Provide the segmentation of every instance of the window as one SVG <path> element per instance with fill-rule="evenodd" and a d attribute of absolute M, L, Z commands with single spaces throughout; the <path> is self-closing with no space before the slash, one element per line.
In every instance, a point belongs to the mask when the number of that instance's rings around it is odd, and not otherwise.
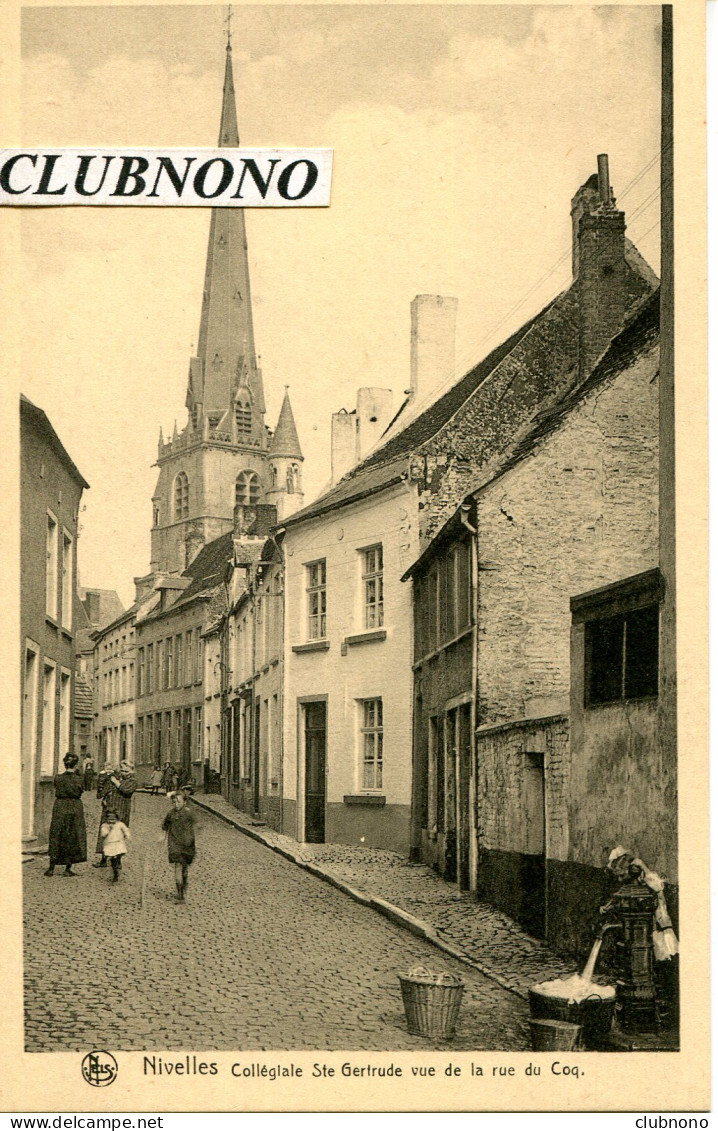
<path fill-rule="evenodd" d="M 201 639 L 201 628 L 199 625 L 195 630 L 194 664 L 193 669 L 193 678 L 194 682 L 201 682 L 203 675 L 203 651 Z"/>
<path fill-rule="evenodd" d="M 255 505 L 259 502 L 260 488 L 260 483 L 259 476 L 255 472 L 247 470 L 240 472 L 236 479 L 235 496 L 235 505 Z"/>
<path fill-rule="evenodd" d="M 183 638 L 181 633 L 176 636 L 175 649 L 175 678 L 174 682 L 176 687 L 181 687 L 184 681 L 183 654 Z"/>
<path fill-rule="evenodd" d="M 142 646 L 138 651 L 138 682 L 137 693 L 139 697 L 145 694 L 145 650 Z"/>
<path fill-rule="evenodd" d="M 376 790 L 382 788 L 383 761 L 383 703 L 381 698 L 362 701 L 362 724 L 361 728 L 362 742 L 362 790 Z"/>
<path fill-rule="evenodd" d="M 120 689 L 120 699 L 124 702 L 127 698 L 127 667 L 123 665 L 122 669 Z"/>
<path fill-rule="evenodd" d="M 191 629 L 186 632 L 185 639 L 186 644 L 185 655 L 185 669 L 184 682 L 189 685 L 193 680 L 193 652 L 192 645 L 193 635 Z"/>
<path fill-rule="evenodd" d="M 156 687 L 158 691 L 164 689 L 165 685 L 163 681 L 164 671 L 164 641 L 158 640 L 156 648 Z"/>
<path fill-rule="evenodd" d="M 43 699 L 42 722 L 41 757 L 40 771 L 42 776 L 52 776 L 55 768 L 55 737 L 56 715 L 56 669 L 54 664 L 45 662 L 43 670 Z"/>
<path fill-rule="evenodd" d="M 67 531 L 63 529 L 62 546 L 62 604 L 61 615 L 62 627 L 71 632 L 72 626 L 73 602 L 72 596 L 73 590 L 72 586 L 73 568 L 73 538 Z"/>
<path fill-rule="evenodd" d="M 195 706 L 195 733 L 196 749 L 195 756 L 196 760 L 201 761 L 203 757 L 202 744 L 202 706 Z"/>
<path fill-rule="evenodd" d="M 169 689 L 174 686 L 174 640 L 172 636 L 166 639 L 165 650 L 165 687 Z"/>
<path fill-rule="evenodd" d="M 174 489 L 174 514 L 175 520 L 185 519 L 189 517 L 189 486 L 187 474 L 181 471 L 175 478 Z"/>
<path fill-rule="evenodd" d="M 321 560 L 307 565 L 307 596 L 308 618 L 308 637 L 311 640 L 326 638 L 326 560 Z"/>
<path fill-rule="evenodd" d="M 287 470 L 286 477 L 286 484 L 288 493 L 294 493 L 295 489 L 295 473 L 294 469 L 291 465 Z"/>
<path fill-rule="evenodd" d="M 586 625 L 585 646 L 586 667 L 585 702 L 589 705 L 658 695 L 658 660 L 659 612 L 657 604 L 647 608 L 591 622 Z"/>
<path fill-rule="evenodd" d="M 129 679 L 127 691 L 127 698 L 131 700 L 134 698 L 135 676 L 135 669 L 134 662 L 131 662 L 129 666 Z"/>
<path fill-rule="evenodd" d="M 154 644 L 148 644 L 147 649 L 147 673 L 146 677 L 147 683 L 147 692 L 148 694 L 152 693 L 154 684 L 153 676 L 154 660 Z"/>
<path fill-rule="evenodd" d="M 364 609 L 364 628 L 373 629 L 381 627 L 384 621 L 383 610 L 383 551 L 382 546 L 378 545 L 362 551 L 362 578 Z"/>
<path fill-rule="evenodd" d="M 251 403 L 248 394 L 245 393 L 238 396 L 235 402 L 235 420 L 238 435 L 251 433 L 252 427 L 252 418 Z"/>
<path fill-rule="evenodd" d="M 70 700 L 71 678 L 70 671 L 61 668 L 60 679 L 60 701 L 59 750 L 62 757 L 70 750 L 71 744 L 70 733 L 71 719 Z"/>
<path fill-rule="evenodd" d="M 653 570 L 570 600 L 573 624 L 584 623 L 584 705 L 589 706 L 654 696 L 658 694 L 659 625 L 659 604 L 663 594 L 663 583 L 659 570 Z"/>
<path fill-rule="evenodd" d="M 270 465 L 270 472 L 272 487 L 277 487 L 278 483 L 278 471 L 275 465 Z"/>
<path fill-rule="evenodd" d="M 46 614 L 53 619 L 57 619 L 58 585 L 57 567 L 58 563 L 58 525 L 53 515 L 48 510 L 47 515 L 46 538 Z"/>

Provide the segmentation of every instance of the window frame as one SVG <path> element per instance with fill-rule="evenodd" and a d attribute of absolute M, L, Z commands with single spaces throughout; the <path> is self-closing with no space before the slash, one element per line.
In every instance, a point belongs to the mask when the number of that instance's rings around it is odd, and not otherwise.
<path fill-rule="evenodd" d="M 183 469 L 175 477 L 173 487 L 173 513 L 175 522 L 186 520 L 189 516 L 189 480 L 186 473 Z"/>
<path fill-rule="evenodd" d="M 63 525 L 61 539 L 61 606 L 60 615 L 62 628 L 71 634 L 73 623 L 73 582 L 72 584 L 74 565 L 74 539 L 71 533 Z"/>
<path fill-rule="evenodd" d="M 362 610 L 362 625 L 364 630 L 371 631 L 383 628 L 384 624 L 384 565 L 383 544 L 380 542 L 360 549 L 361 558 Z M 369 568 L 368 561 L 369 554 L 375 556 L 373 568 Z M 375 587 L 373 600 L 369 595 L 369 589 L 373 582 Z M 378 555 L 378 565 L 376 560 Z"/>
<path fill-rule="evenodd" d="M 58 614 L 58 591 L 59 585 L 58 572 L 60 527 L 57 517 L 48 507 L 46 514 L 46 540 L 45 585 L 45 615 L 50 618 L 53 622 L 57 622 Z"/>
<path fill-rule="evenodd" d="M 307 612 L 306 627 L 308 641 L 317 641 L 327 639 L 327 577 L 326 558 L 321 558 L 305 563 L 305 596 Z M 322 566 L 322 573 L 321 580 L 314 580 L 312 571 Z M 313 611 L 314 598 L 316 598 L 316 610 Z"/>
<path fill-rule="evenodd" d="M 384 787 L 384 724 L 383 697 L 367 697 L 358 701 L 360 714 L 359 721 L 359 792 L 366 794 L 382 793 Z M 374 713 L 373 718 L 369 718 L 368 711 L 373 707 Z M 371 772 L 367 776 L 367 767 L 371 767 Z M 367 758 L 367 751 L 371 751 L 371 757 Z"/>

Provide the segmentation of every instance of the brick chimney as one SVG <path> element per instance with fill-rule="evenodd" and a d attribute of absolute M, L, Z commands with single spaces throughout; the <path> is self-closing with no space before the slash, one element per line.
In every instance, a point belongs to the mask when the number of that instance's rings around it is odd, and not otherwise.
<path fill-rule="evenodd" d="M 410 386 L 407 394 L 415 399 L 428 393 L 453 371 L 455 364 L 455 342 L 458 299 L 437 295 L 416 295 L 411 304 L 411 341 Z"/>
<path fill-rule="evenodd" d="M 625 247 L 625 214 L 617 209 L 610 183 L 607 155 L 601 153 L 598 157 L 598 173 L 591 176 L 573 197 L 571 208 L 573 235 L 573 275 L 578 284 L 579 302 L 579 377 L 585 377 L 621 327 L 626 310 L 627 298 Z"/>

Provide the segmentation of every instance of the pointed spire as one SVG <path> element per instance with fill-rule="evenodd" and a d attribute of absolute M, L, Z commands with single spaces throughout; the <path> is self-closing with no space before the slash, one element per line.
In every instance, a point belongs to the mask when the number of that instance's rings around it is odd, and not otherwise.
<path fill-rule="evenodd" d="M 270 456 L 279 457 L 287 457 L 297 459 L 303 458 L 289 396 L 288 387 L 285 387 L 285 394 L 276 429 L 270 443 L 269 452 Z"/>
<path fill-rule="evenodd" d="M 218 146 L 223 147 L 239 147 L 239 138 L 237 120 L 236 103 L 233 79 L 231 37 L 229 22 L 231 18 L 231 7 L 228 19 L 228 39 L 226 49 L 226 55 L 222 111 Z"/>
<path fill-rule="evenodd" d="M 238 383 L 238 373 L 245 373 L 244 382 L 250 386 L 256 411 L 253 415 L 252 434 L 261 449 L 265 449 L 263 415 L 265 409 L 262 382 L 256 360 L 244 210 L 238 207 L 212 209 L 196 364 L 191 377 L 193 402 L 202 404 L 205 414 L 223 414 L 231 408 Z M 239 141 L 232 63 L 231 35 L 228 23 L 228 32 L 219 143 L 220 147 L 238 147 Z"/>

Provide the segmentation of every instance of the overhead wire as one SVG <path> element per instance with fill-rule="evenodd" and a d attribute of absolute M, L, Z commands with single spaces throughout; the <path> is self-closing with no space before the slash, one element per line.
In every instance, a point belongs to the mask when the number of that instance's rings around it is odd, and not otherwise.
<path fill-rule="evenodd" d="M 481 347 L 498 332 L 516 311 L 520 310 L 532 295 L 560 269 L 573 253 L 570 246 L 541 276 L 507 312 L 492 326 L 490 330 L 457 361 L 447 377 L 411 406 L 411 419 L 415 418 L 419 410 L 436 401 L 443 392 L 455 384 L 459 376 L 467 372 L 477 364 L 476 356 Z M 625 188 L 617 194 L 617 199 L 624 200 L 656 164 L 660 160 L 665 146 L 642 167 Z M 638 218 L 653 204 L 660 195 L 661 185 L 655 188 L 626 217 L 626 225 Z M 643 239 L 652 232 L 658 222 L 635 240 Z M 405 417 L 400 427 L 408 423 Z"/>

